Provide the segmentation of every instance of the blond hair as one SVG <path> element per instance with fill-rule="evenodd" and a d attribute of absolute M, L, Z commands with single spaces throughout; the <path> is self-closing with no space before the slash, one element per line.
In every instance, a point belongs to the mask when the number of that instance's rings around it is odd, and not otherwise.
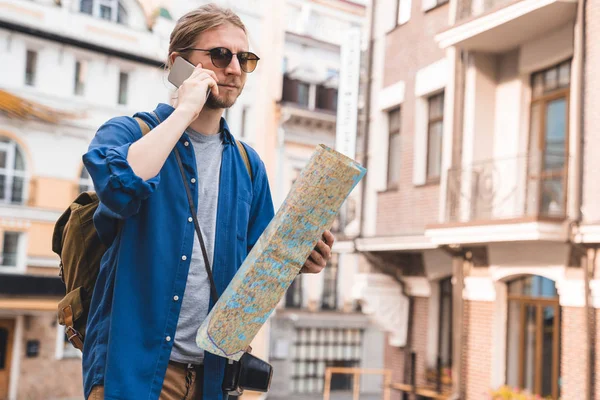
<path fill-rule="evenodd" d="M 187 13 L 179 19 L 170 36 L 169 53 L 177 52 L 184 56 L 193 48 L 199 35 L 203 32 L 222 25 L 226 23 L 230 23 L 240 28 L 247 34 L 246 27 L 236 13 L 230 9 L 224 8 L 213 3 L 209 3 Z M 169 57 L 166 67 L 171 68 L 171 61 Z"/>

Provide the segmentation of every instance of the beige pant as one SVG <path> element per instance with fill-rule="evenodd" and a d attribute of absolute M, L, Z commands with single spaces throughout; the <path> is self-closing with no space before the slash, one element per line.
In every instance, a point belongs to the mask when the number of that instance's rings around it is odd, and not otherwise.
<path fill-rule="evenodd" d="M 160 400 L 202 400 L 202 394 L 203 374 L 194 369 L 188 369 L 186 365 L 172 362 L 170 362 L 165 375 L 163 386 L 160 396 Z M 104 400 L 104 386 L 94 386 L 87 400 Z"/>

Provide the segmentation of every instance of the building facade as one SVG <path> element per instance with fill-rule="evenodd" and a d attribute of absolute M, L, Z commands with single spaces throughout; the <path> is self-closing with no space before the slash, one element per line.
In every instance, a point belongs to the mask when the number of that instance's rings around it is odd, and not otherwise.
<path fill-rule="evenodd" d="M 377 0 L 374 9 L 375 34 L 367 153 L 369 174 L 363 207 L 365 218 L 361 237 L 355 241 L 366 268 L 372 270 L 361 278 L 373 284 L 362 284 L 362 301 L 389 332 L 385 366 L 394 369 L 395 395 L 416 389 L 422 396 L 432 391 L 464 399 L 481 399 L 505 385 L 555 399 L 600 398 L 600 392 L 594 372 L 597 366 L 597 274 L 595 250 L 597 246 L 596 180 L 592 177 L 598 167 L 593 145 L 596 140 L 598 81 L 593 75 L 599 47 L 592 39 L 598 30 L 598 4 L 577 1 Z"/>
<path fill-rule="evenodd" d="M 270 359 L 275 371 L 269 398 L 317 399 L 323 396 L 325 371 L 327 367 L 381 368 L 383 364 L 383 337 L 381 331 L 361 312 L 352 294 L 352 285 L 359 268 L 352 239 L 356 235 L 358 222 L 357 197 L 355 192 L 347 202 L 342 217 L 335 222 L 333 229 L 336 239 L 331 263 L 319 275 L 299 275 L 271 319 Z M 277 113 L 276 172 L 274 176 L 273 196 L 277 207 L 283 202 L 293 183 L 319 143 L 335 149 L 340 75 L 344 73 L 341 56 L 348 32 L 353 29 L 365 31 L 367 8 L 365 3 L 336 0 L 287 0 L 285 4 L 285 36 L 280 77 L 282 82 L 281 95 Z M 348 396 L 353 384 L 352 376 L 334 375 L 331 384 L 332 393 L 338 396 Z M 360 381 L 362 395 L 381 394 L 381 378 L 362 377 Z"/>

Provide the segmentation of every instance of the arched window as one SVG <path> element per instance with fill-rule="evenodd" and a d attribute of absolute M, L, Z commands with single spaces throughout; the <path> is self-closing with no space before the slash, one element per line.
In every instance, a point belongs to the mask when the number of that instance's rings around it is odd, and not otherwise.
<path fill-rule="evenodd" d="M 93 191 L 94 189 L 93 182 L 86 168 L 84 166 L 81 171 L 79 182 L 79 193 L 85 192 L 88 191 Z"/>
<path fill-rule="evenodd" d="M 524 276 L 508 283 L 507 361 L 506 373 L 507 384 L 512 387 L 516 387 L 527 390 L 531 393 L 554 399 L 559 399 L 559 351 L 560 329 L 560 311 L 558 294 L 553 281 L 540 276 Z"/>
<path fill-rule="evenodd" d="M 128 25 L 128 13 L 122 2 L 117 0 L 80 0 L 80 5 L 79 9 L 81 13 L 89 14 L 95 17 L 125 25 Z"/>
<path fill-rule="evenodd" d="M 26 167 L 24 154 L 15 141 L 5 138 L 0 137 L 0 202 L 11 204 L 24 204 L 26 196 Z"/>

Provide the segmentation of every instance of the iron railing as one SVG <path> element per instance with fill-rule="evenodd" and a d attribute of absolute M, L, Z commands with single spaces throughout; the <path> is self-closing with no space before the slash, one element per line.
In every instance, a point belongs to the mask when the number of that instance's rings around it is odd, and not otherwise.
<path fill-rule="evenodd" d="M 555 155 L 547 154 L 532 154 L 510 158 L 488 160 L 474 163 L 465 167 L 453 168 L 448 171 L 448 189 L 446 222 L 463 222 L 534 217 L 564 218 L 566 212 L 567 166 L 567 157 L 563 155 Z"/>

